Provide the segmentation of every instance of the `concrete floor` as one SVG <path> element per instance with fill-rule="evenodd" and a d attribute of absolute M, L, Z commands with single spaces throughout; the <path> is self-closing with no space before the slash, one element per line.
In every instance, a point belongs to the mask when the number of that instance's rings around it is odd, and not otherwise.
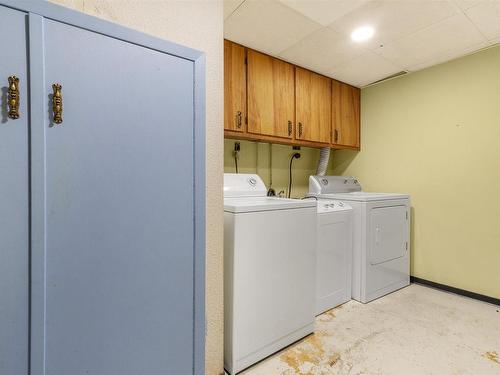
<path fill-rule="evenodd" d="M 245 375 L 313 375 L 343 374 L 362 375 L 411 375 L 415 374 L 458 375 L 468 374 L 479 375 L 500 374 L 500 307 L 413 284 L 408 287 L 365 305 L 352 301 L 317 317 L 315 334 L 310 336 L 241 373 Z"/>

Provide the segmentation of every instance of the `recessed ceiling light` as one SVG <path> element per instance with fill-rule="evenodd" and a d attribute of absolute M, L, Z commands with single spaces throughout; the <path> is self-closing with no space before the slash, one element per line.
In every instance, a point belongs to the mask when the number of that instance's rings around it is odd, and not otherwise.
<path fill-rule="evenodd" d="M 374 35 L 375 31 L 373 27 L 369 26 L 363 26 L 354 30 L 351 34 L 351 39 L 356 42 L 361 42 L 365 41 L 369 39 Z"/>

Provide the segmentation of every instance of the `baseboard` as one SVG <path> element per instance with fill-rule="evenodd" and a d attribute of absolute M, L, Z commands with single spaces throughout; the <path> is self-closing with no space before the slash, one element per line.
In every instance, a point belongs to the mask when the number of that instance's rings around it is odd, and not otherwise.
<path fill-rule="evenodd" d="M 465 290 L 446 285 L 419 278 L 414 276 L 410 276 L 410 281 L 413 283 L 421 284 L 441 290 L 449 292 L 470 298 L 478 300 L 499 306 L 500 306 L 500 299 L 480 294 Z"/>

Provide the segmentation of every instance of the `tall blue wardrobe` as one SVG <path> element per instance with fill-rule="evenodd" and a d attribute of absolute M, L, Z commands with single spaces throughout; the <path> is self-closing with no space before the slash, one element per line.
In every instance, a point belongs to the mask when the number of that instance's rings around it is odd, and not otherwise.
<path fill-rule="evenodd" d="M 204 374 L 204 316 L 205 182 L 204 53 L 159 39 L 40 0 L 23 1 L 0 0 L 0 85 L 2 89 L 0 128 L 0 375 L 165 375 Z"/>

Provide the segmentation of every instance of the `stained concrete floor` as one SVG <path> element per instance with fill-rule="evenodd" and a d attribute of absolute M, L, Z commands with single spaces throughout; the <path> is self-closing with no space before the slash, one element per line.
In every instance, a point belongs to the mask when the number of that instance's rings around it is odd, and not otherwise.
<path fill-rule="evenodd" d="M 413 284 L 408 287 L 365 305 L 352 301 L 317 317 L 315 333 L 241 373 L 247 375 L 327 375 L 331 374 L 374 375 L 425 375 L 429 374 L 444 375 L 479 375 L 500 374 L 500 307 L 418 285 Z"/>

